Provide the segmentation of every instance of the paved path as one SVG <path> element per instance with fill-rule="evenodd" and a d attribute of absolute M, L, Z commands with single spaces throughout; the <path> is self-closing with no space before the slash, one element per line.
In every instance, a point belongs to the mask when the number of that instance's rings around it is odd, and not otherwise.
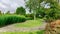
<path fill-rule="evenodd" d="M 44 23 L 40 26 L 30 28 L 22 27 L 18 28 L 14 27 L 14 24 L 10 25 L 0 28 L 0 32 L 15 32 L 18 31 L 16 32 L 24 31 L 22 32 L 29 31 L 33 31 L 40 30 L 44 30 L 45 28 L 46 23 Z"/>

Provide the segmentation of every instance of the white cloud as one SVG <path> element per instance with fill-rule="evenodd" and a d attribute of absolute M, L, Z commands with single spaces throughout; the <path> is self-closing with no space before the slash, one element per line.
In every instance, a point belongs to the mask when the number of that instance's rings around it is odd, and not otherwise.
<path fill-rule="evenodd" d="M 1 9 L 4 13 L 5 12 L 9 10 L 12 12 L 16 10 L 15 9 L 20 6 L 26 7 L 23 5 L 25 5 L 24 2 L 25 4 L 24 0 L 0 0 L 0 11 Z"/>
<path fill-rule="evenodd" d="M 8 8 L 6 6 L 1 3 L 0 2 L 0 7 L 4 8 Z"/>
<path fill-rule="evenodd" d="M 1 0 L 2 3 L 6 3 L 7 4 L 11 2 L 8 0 Z"/>

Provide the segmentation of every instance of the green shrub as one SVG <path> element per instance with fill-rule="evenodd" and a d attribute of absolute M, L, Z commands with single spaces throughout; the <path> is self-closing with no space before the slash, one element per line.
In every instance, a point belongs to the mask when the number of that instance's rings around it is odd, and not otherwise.
<path fill-rule="evenodd" d="M 38 34 L 44 34 L 45 30 L 42 30 L 40 31 L 35 32 Z"/>
<path fill-rule="evenodd" d="M 34 19 L 34 15 L 32 14 L 27 14 L 24 16 L 28 18 L 25 19 L 30 20 Z"/>
<path fill-rule="evenodd" d="M 2 26 L 15 23 L 23 22 L 27 19 L 23 16 L 17 15 L 1 15 L 0 18 L 0 26 Z"/>

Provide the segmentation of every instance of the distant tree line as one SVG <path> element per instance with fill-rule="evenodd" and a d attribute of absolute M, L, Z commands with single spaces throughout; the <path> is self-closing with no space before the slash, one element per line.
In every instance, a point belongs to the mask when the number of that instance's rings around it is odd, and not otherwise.
<path fill-rule="evenodd" d="M 26 12 L 25 8 L 21 7 L 17 7 L 16 11 L 12 14 L 23 15 L 27 14 L 26 13 Z M 10 11 L 8 11 L 4 14 L 11 14 Z M 3 14 L 1 10 L 0 13 L 1 14 Z"/>

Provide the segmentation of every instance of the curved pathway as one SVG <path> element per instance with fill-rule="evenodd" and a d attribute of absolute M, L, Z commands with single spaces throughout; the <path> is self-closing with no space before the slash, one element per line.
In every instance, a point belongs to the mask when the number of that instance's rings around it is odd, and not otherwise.
<path fill-rule="evenodd" d="M 22 32 L 29 31 L 33 31 L 40 30 L 44 30 L 45 28 L 46 23 L 44 23 L 40 26 L 29 28 L 23 27 L 17 28 L 13 25 L 15 24 L 10 25 L 0 28 L 0 32 L 15 32 L 18 31 L 16 32 L 24 31 Z"/>

